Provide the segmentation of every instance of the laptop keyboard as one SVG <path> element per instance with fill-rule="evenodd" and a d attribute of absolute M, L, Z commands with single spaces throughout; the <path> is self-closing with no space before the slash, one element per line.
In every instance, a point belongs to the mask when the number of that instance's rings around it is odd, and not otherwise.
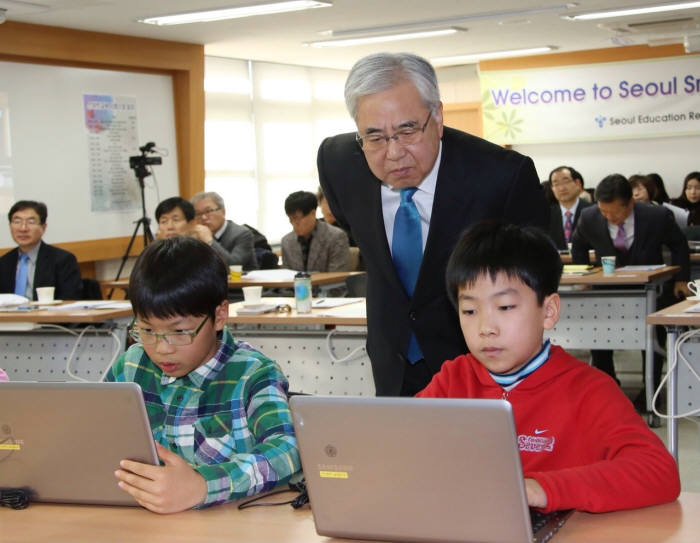
<path fill-rule="evenodd" d="M 573 510 L 554 511 L 549 513 L 543 513 L 530 509 L 531 522 L 533 533 L 533 543 L 543 543 L 551 539 L 558 530 L 566 521 L 573 512 Z"/>

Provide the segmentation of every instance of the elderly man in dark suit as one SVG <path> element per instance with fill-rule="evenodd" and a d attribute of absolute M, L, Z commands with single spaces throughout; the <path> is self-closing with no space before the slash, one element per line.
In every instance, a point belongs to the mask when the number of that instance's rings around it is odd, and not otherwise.
<path fill-rule="evenodd" d="M 0 292 L 19 294 L 33 300 L 37 300 L 36 287 L 55 287 L 54 296 L 57 299 L 80 299 L 82 295 L 82 283 L 78 264 L 75 256 L 71 253 L 43 242 L 42 238 L 46 230 L 47 209 L 44 203 L 27 200 L 15 202 L 8 214 L 11 234 L 18 247 L 10 251 L 0 258 Z"/>
<path fill-rule="evenodd" d="M 368 345 L 377 395 L 413 395 L 425 386 L 444 361 L 467 351 L 455 311 L 448 301 L 444 281 L 446 263 L 460 233 L 471 224 L 486 219 L 496 218 L 519 224 L 536 224 L 546 229 L 548 214 L 536 171 L 531 159 L 460 131 L 443 127 L 442 111 L 435 71 L 426 60 L 411 54 L 380 53 L 363 58 L 352 68 L 345 85 L 346 105 L 357 126 L 357 133 L 342 134 L 325 140 L 318 151 L 318 168 L 321 185 L 338 222 L 349 226 L 363 256 L 368 274 L 367 295 Z"/>
<path fill-rule="evenodd" d="M 550 186 L 553 194 L 558 204 L 550 206 L 550 221 L 548 233 L 559 250 L 567 250 L 577 222 L 583 209 L 593 204 L 579 197 L 583 190 L 583 179 L 580 173 L 570 166 L 560 166 L 551 171 L 549 176 Z"/>
<path fill-rule="evenodd" d="M 199 229 L 191 231 L 193 235 L 211 246 L 221 255 L 227 265 L 242 265 L 244 270 L 258 269 L 254 248 L 254 235 L 249 229 L 230 220 L 226 220 L 226 212 L 223 198 L 217 192 L 202 192 L 195 195 L 191 200 L 195 210 L 195 218 L 199 224 L 207 227 L 209 229 Z"/>
<path fill-rule="evenodd" d="M 656 304 L 660 309 L 672 303 L 674 297 L 681 298 L 689 294 L 687 286 L 690 266 L 687 240 L 679 228 L 671 211 L 666 207 L 634 202 L 631 186 L 626 178 L 618 173 L 606 177 L 599 183 L 595 193 L 597 204 L 583 210 L 572 238 L 572 261 L 576 264 L 589 264 L 589 251 L 594 249 L 599 266 L 601 256 L 616 256 L 616 266 L 664 263 L 662 251 L 664 246 L 670 250 L 672 264 L 681 268 L 674 278 L 672 289 L 666 289 Z M 616 378 L 611 350 L 592 350 L 593 365 Z M 659 384 L 662 363 L 657 358 L 654 365 L 654 384 Z"/>

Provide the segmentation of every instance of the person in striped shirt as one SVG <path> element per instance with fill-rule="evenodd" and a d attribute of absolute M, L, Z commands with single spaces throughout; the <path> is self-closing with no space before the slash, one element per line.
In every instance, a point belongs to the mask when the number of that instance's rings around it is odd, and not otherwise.
<path fill-rule="evenodd" d="M 207 244 L 189 237 L 156 240 L 141 253 L 131 274 L 129 291 L 135 316 L 129 333 L 136 342 L 112 366 L 105 377 L 105 381 L 133 381 L 141 386 L 161 466 L 156 466 L 123 460 L 115 474 L 119 486 L 145 508 L 160 513 L 169 513 L 236 500 L 287 483 L 301 468 L 287 397 L 288 382 L 276 363 L 246 343 L 235 340 L 225 324 L 228 317 L 227 284 L 228 269 L 220 256 Z"/>

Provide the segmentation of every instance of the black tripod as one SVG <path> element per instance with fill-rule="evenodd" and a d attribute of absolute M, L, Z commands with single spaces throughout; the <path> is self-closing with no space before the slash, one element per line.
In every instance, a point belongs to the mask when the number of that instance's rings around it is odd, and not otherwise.
<path fill-rule="evenodd" d="M 132 247 L 140 228 L 143 227 L 144 245 L 144 249 L 154 238 L 150 226 L 150 220 L 147 216 L 145 202 L 144 185 L 144 178 L 152 174 L 146 168 L 147 164 L 156 163 L 160 164 L 160 157 L 157 157 L 158 161 L 153 158 L 146 158 L 145 153 L 151 150 L 147 147 L 154 145 L 150 143 L 139 149 L 143 152 L 141 156 L 130 157 L 130 165 L 134 170 L 139 183 L 142 207 L 142 216 L 135 222 L 135 228 L 121 261 L 120 266 L 116 275 L 115 281 L 119 280 L 124 267 L 129 257 Z M 111 299 L 114 288 L 108 292 L 107 298 Z"/>

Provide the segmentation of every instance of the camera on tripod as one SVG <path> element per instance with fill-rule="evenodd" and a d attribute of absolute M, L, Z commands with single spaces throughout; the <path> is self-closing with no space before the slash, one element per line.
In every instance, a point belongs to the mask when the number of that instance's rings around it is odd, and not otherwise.
<path fill-rule="evenodd" d="M 144 168 L 149 165 L 162 165 L 162 157 L 158 156 L 148 157 L 145 153 L 153 153 L 156 146 L 155 142 L 150 142 L 139 148 L 141 155 L 131 156 L 129 159 L 130 168 L 135 169 Z"/>

